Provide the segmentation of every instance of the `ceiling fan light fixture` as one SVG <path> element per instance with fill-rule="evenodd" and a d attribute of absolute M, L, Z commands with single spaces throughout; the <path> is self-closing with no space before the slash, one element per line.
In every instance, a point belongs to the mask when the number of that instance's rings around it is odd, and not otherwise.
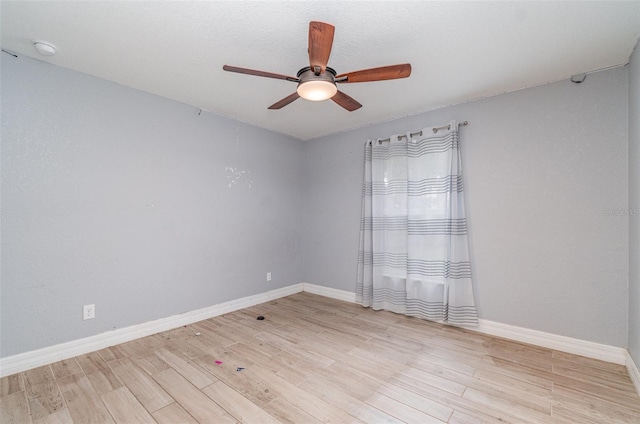
<path fill-rule="evenodd" d="M 307 100 L 314 101 L 323 101 L 332 98 L 337 92 L 337 87 L 334 82 L 323 80 L 313 80 L 309 81 L 301 82 L 298 86 L 296 90 L 299 96 Z"/>

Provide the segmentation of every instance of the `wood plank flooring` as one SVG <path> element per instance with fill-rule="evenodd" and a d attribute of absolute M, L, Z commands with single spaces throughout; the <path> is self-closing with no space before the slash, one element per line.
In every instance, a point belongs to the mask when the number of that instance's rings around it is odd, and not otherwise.
<path fill-rule="evenodd" d="M 356 305 L 306 293 L 298 294 L 0 379 L 0 423 L 20 423 L 426 423 L 640 423 L 640 398 L 623 366 L 500 339 L 382 311 L 376 312 Z M 255 320 L 261 314 L 266 320 Z"/>

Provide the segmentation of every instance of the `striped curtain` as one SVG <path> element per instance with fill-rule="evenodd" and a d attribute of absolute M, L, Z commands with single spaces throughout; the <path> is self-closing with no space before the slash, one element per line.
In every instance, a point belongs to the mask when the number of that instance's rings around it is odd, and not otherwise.
<path fill-rule="evenodd" d="M 458 123 L 453 121 L 444 127 L 423 129 L 419 134 L 394 135 L 387 141 L 373 141 L 365 144 L 365 167 L 356 294 L 358 303 L 377 310 L 381 309 L 454 325 L 478 325 L 472 286 L 461 165 L 458 141 Z"/>

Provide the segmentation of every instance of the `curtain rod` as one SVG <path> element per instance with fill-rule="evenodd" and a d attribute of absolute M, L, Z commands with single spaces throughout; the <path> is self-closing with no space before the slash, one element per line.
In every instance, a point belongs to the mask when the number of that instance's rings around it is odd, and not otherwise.
<path fill-rule="evenodd" d="M 432 130 L 434 134 L 441 130 L 445 129 L 449 130 L 451 129 L 451 125 L 449 124 L 444 126 L 438 127 L 433 127 Z M 412 138 L 417 135 L 421 136 L 423 134 L 422 130 L 420 131 L 410 133 L 410 137 Z M 379 139 L 377 143 L 381 144 L 384 142 L 390 141 L 390 137 L 385 139 Z M 402 140 L 402 138 L 407 138 L 408 140 L 408 135 L 397 135 L 398 141 Z M 460 126 L 464 126 L 468 125 L 468 121 L 464 121 L 459 123 Z"/>

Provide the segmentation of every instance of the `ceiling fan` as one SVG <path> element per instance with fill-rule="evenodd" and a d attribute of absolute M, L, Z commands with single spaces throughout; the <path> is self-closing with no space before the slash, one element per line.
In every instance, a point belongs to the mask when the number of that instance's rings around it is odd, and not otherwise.
<path fill-rule="evenodd" d="M 411 73 L 411 65 L 407 63 L 368 69 L 341 74 L 337 74 L 335 70 L 327 66 L 333 42 L 335 27 L 327 23 L 312 21 L 309 25 L 309 32 L 308 49 L 310 66 L 299 69 L 296 77 L 256 70 L 226 65 L 222 66 L 225 71 L 285 80 L 298 83 L 297 91 L 272 105 L 267 109 L 280 109 L 301 97 L 313 101 L 320 101 L 330 99 L 348 111 L 354 111 L 363 106 L 351 97 L 337 89 L 336 84 L 389 80 L 409 77 Z"/>

